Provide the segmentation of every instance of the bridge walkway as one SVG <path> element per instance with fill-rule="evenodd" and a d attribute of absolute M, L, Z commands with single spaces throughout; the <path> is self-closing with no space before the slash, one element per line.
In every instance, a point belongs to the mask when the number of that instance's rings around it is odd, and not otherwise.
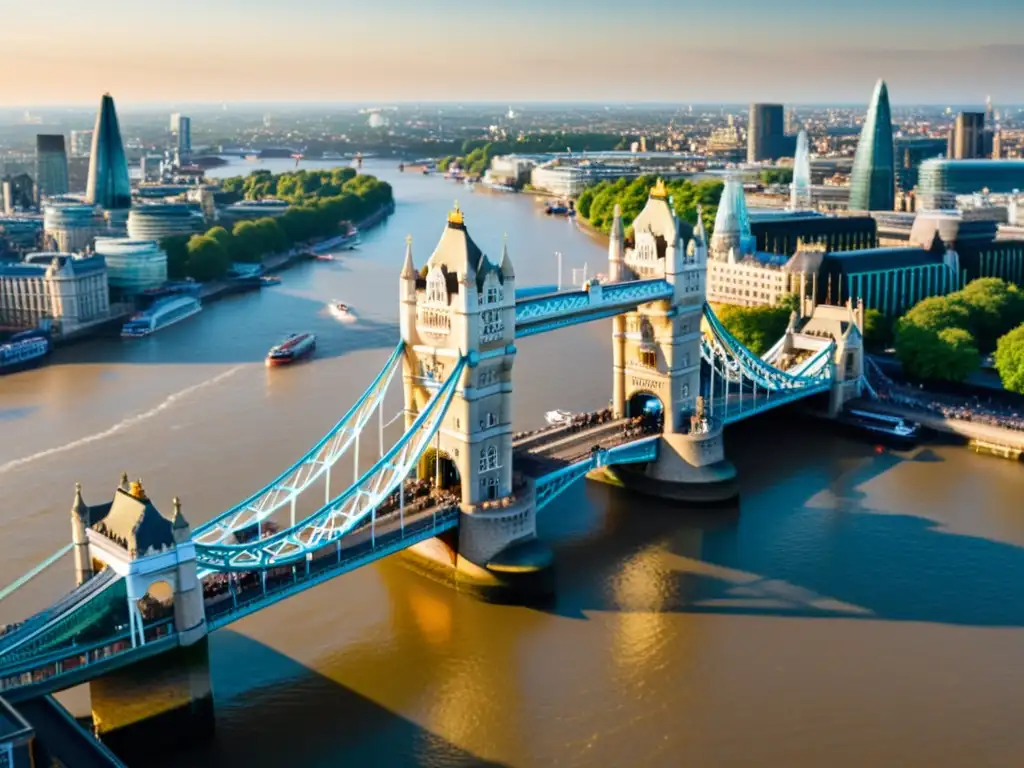
<path fill-rule="evenodd" d="M 657 434 L 657 430 L 640 426 L 641 420 L 624 418 L 608 420 L 576 428 L 564 426 L 550 428 L 525 435 L 513 441 L 513 458 L 515 470 L 535 479 L 541 478 L 590 457 L 595 445 L 606 450 Z"/>

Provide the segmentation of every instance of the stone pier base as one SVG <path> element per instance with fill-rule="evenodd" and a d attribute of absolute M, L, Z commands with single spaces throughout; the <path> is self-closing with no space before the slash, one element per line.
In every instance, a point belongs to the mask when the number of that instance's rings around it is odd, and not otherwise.
<path fill-rule="evenodd" d="M 214 706 L 209 674 L 208 637 L 191 646 L 176 648 L 90 682 L 93 722 L 96 735 L 119 756 L 142 760 L 146 754 L 181 747 L 184 743 L 211 738 L 214 730 Z"/>
<path fill-rule="evenodd" d="M 508 604 L 536 604 L 546 602 L 554 593 L 553 552 L 535 536 L 535 509 L 531 492 L 517 502 L 507 507 L 462 512 L 459 528 L 442 536 L 419 543 L 402 553 L 402 561 L 421 574 L 489 602 Z"/>
<path fill-rule="evenodd" d="M 701 435 L 667 434 L 661 437 L 657 460 L 646 465 L 601 468 L 588 474 L 589 478 L 660 498 L 696 505 L 725 504 L 734 501 L 739 494 L 736 469 L 725 457 L 721 427 Z"/>

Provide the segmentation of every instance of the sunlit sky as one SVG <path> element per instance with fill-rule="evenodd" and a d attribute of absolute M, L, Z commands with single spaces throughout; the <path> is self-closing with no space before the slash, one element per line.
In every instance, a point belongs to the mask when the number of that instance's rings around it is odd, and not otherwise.
<path fill-rule="evenodd" d="M 1024 103 L 1024 0 L 629 0 L 170 0 L 5 0 L 0 29 L 0 105 L 90 104 L 108 90 L 123 104 L 190 102 L 591 101 L 741 102 L 754 100 L 817 103 L 865 102 L 878 76 L 887 79 L 895 103 L 974 103 L 991 93 L 996 103 Z"/>

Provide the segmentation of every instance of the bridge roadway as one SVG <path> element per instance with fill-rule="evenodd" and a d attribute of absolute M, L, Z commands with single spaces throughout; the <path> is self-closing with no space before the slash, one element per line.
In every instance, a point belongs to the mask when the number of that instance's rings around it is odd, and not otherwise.
<path fill-rule="evenodd" d="M 536 479 L 588 458 L 595 446 L 608 449 L 623 445 L 638 439 L 648 437 L 657 432 L 638 430 L 627 433 L 627 429 L 635 424 L 634 419 L 610 419 L 593 425 L 576 428 L 569 426 L 554 427 L 523 435 L 513 440 L 513 458 L 515 470 Z"/>

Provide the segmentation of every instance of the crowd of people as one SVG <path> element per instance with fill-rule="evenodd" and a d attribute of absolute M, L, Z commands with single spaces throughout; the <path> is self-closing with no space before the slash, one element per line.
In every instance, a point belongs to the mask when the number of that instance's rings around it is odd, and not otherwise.
<path fill-rule="evenodd" d="M 1009 429 L 1024 430 L 1024 409 L 1018 409 L 995 402 L 989 397 L 987 401 L 976 395 L 968 398 L 948 396 L 923 391 L 923 387 L 916 388 L 898 384 L 875 366 L 869 366 L 869 381 L 881 401 L 919 410 L 949 419 L 953 419 Z"/>

